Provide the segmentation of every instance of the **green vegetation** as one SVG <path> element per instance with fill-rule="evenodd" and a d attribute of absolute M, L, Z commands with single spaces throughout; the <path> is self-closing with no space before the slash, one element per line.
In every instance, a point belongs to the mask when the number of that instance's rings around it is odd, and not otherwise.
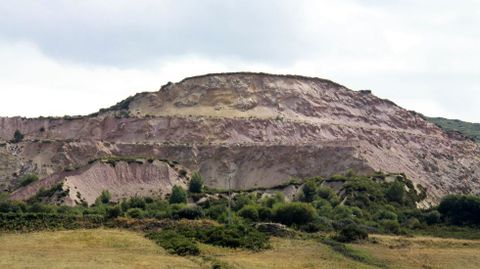
<path fill-rule="evenodd" d="M 28 174 L 22 177 L 21 177 L 19 185 L 22 187 L 24 187 L 38 180 L 39 179 L 37 175 L 32 174 Z"/>
<path fill-rule="evenodd" d="M 172 193 L 169 199 L 170 204 L 177 204 L 186 203 L 187 199 L 187 194 L 185 190 L 179 186 L 174 186 L 172 189 Z"/>
<path fill-rule="evenodd" d="M 194 172 L 189 183 L 189 192 L 194 193 L 202 193 L 203 191 L 204 186 L 204 182 L 202 177 L 198 172 Z"/>
<path fill-rule="evenodd" d="M 158 232 L 153 232 L 146 235 L 146 237 L 152 240 L 165 249 L 171 253 L 183 256 L 192 255 L 199 255 L 200 251 L 196 243 L 190 239 L 174 231 L 170 230 L 165 230 Z"/>
<path fill-rule="evenodd" d="M 425 189 L 415 185 L 402 174 L 390 174 L 376 173 L 370 176 L 361 176 L 351 172 L 327 178 L 313 178 L 298 186 L 300 192 L 290 201 L 281 193 L 266 193 L 259 191 L 238 192 L 229 196 L 226 192 L 203 192 L 203 181 L 200 175 L 192 176 L 188 191 L 175 185 L 168 199 L 136 196 L 116 202 L 108 190 L 102 191 L 94 204 L 89 206 L 85 202 L 73 207 L 46 204 L 54 197 L 62 197 L 66 195 L 61 184 L 40 192 L 27 202 L 0 200 L 0 231 L 29 232 L 29 231 L 87 229 L 104 227 L 129 229 L 140 232 L 170 253 L 213 264 L 223 265 L 227 261 L 217 256 L 209 256 L 209 251 L 224 248 L 234 251 L 250 251 L 248 257 L 257 252 L 268 253 L 278 240 L 270 235 L 288 237 L 292 240 L 313 240 L 338 256 L 356 264 L 361 268 L 373 268 L 384 267 L 371 254 L 370 250 L 359 249 L 359 245 L 372 248 L 378 235 L 437 235 L 480 240 L 480 198 L 472 196 L 447 196 L 437 207 L 426 210 L 418 209 L 416 205 L 426 197 Z M 273 230 L 257 228 L 263 226 Z M 260 268 L 253 265 L 246 268 Z M 320 266 L 312 268 L 325 268 Z"/>
<path fill-rule="evenodd" d="M 24 134 L 23 134 L 18 130 L 17 129 L 14 133 L 13 139 L 10 141 L 13 143 L 20 143 L 24 138 Z"/>
<path fill-rule="evenodd" d="M 480 123 L 471 123 L 458 120 L 453 120 L 442 118 L 431 118 L 427 117 L 426 119 L 431 122 L 437 125 L 443 129 L 447 131 L 455 131 L 459 132 L 468 137 L 473 138 L 476 142 L 480 143 Z"/>

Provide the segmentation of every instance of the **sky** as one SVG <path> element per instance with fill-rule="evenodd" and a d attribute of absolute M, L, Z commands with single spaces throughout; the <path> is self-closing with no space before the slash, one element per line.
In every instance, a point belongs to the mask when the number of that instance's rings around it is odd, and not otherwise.
<path fill-rule="evenodd" d="M 24 0 L 0 1 L 0 116 L 55 116 L 88 114 L 110 106 L 138 92 L 157 90 L 169 81 L 176 82 L 186 77 L 214 72 L 247 71 L 305 75 L 330 79 L 355 90 L 370 89 L 376 96 L 389 99 L 401 106 L 431 116 L 442 116 L 480 123 L 480 0 L 329 0 L 81 0 Z"/>

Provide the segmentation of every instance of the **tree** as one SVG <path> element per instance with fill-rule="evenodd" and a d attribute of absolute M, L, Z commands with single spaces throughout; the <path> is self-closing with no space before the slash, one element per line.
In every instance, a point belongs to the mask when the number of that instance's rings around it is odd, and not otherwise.
<path fill-rule="evenodd" d="M 106 204 L 110 203 L 111 197 L 111 195 L 109 191 L 107 190 L 105 190 L 101 192 L 100 196 L 96 199 L 96 203 Z"/>
<path fill-rule="evenodd" d="M 448 222 L 457 225 L 480 225 L 480 197 L 476 196 L 468 195 L 449 195 L 442 200 L 438 208 L 438 210 Z"/>
<path fill-rule="evenodd" d="M 12 142 L 14 143 L 18 143 L 20 142 L 24 139 L 24 135 L 18 130 L 16 130 L 13 137 Z"/>
<path fill-rule="evenodd" d="M 395 181 L 388 189 L 386 193 L 386 197 L 389 201 L 394 202 L 396 202 L 400 204 L 403 204 L 405 200 L 405 189 L 404 184 L 398 181 Z"/>
<path fill-rule="evenodd" d="M 204 181 L 202 177 L 198 172 L 194 172 L 192 175 L 192 177 L 189 184 L 189 191 L 192 193 L 202 193 L 203 191 L 204 185 Z"/>
<path fill-rule="evenodd" d="M 187 201 L 187 194 L 185 190 L 181 187 L 176 185 L 172 188 L 172 193 L 169 199 L 169 203 L 172 204 L 186 203 Z"/>
<path fill-rule="evenodd" d="M 311 202 L 315 199 L 316 191 L 316 185 L 314 181 L 310 180 L 304 184 L 302 188 L 302 192 L 301 201 L 306 202 Z"/>

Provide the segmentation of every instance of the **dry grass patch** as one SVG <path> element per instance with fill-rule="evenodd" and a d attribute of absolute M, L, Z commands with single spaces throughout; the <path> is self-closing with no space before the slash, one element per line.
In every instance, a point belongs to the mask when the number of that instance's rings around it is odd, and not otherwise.
<path fill-rule="evenodd" d="M 480 268 L 480 241 L 467 240 L 447 239 L 427 237 L 419 237 L 411 238 L 375 235 L 371 237 L 378 243 L 375 244 L 369 243 L 353 246 L 354 248 L 366 251 L 379 260 L 380 260 L 390 268 L 408 269 L 413 268 L 434 269 L 438 268 L 459 269 L 476 269 Z"/>
<path fill-rule="evenodd" d="M 272 249 L 260 252 L 255 252 L 240 250 L 225 249 L 206 245 L 201 245 L 201 250 L 205 255 L 214 259 L 225 263 L 236 269 L 263 269 L 267 268 L 284 269 L 289 269 L 312 268 L 316 269 L 347 268 L 352 269 L 375 268 L 375 267 L 364 264 L 348 259 L 333 251 L 327 246 L 312 240 L 299 240 L 291 239 L 271 238 Z"/>

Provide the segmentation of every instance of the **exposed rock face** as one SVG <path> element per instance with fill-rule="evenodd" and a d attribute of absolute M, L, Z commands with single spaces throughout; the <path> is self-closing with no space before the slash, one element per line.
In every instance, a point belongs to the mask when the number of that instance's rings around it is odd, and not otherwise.
<path fill-rule="evenodd" d="M 297 177 L 301 179 L 314 176 L 327 176 L 350 169 L 363 173 L 379 170 L 392 173 L 403 172 L 416 183 L 426 186 L 432 202 L 447 193 L 459 193 L 480 192 L 480 148 L 476 143 L 462 137 L 449 135 L 417 114 L 401 108 L 389 101 L 377 98 L 368 91 L 353 91 L 330 81 L 314 78 L 245 73 L 217 74 L 190 78 L 163 86 L 158 92 L 139 94 L 93 116 L 65 119 L 40 119 L 0 118 L 0 139 L 10 140 L 17 129 L 25 134 L 25 141 L 16 145 L 7 144 L 0 148 L 0 181 L 6 187 L 12 186 L 19 175 L 28 172 L 35 172 L 46 178 L 70 167 L 85 166 L 90 160 L 104 156 L 128 156 L 151 157 L 175 161 L 191 170 L 199 170 L 210 187 L 225 188 L 229 177 L 235 189 L 276 186 Z"/>

